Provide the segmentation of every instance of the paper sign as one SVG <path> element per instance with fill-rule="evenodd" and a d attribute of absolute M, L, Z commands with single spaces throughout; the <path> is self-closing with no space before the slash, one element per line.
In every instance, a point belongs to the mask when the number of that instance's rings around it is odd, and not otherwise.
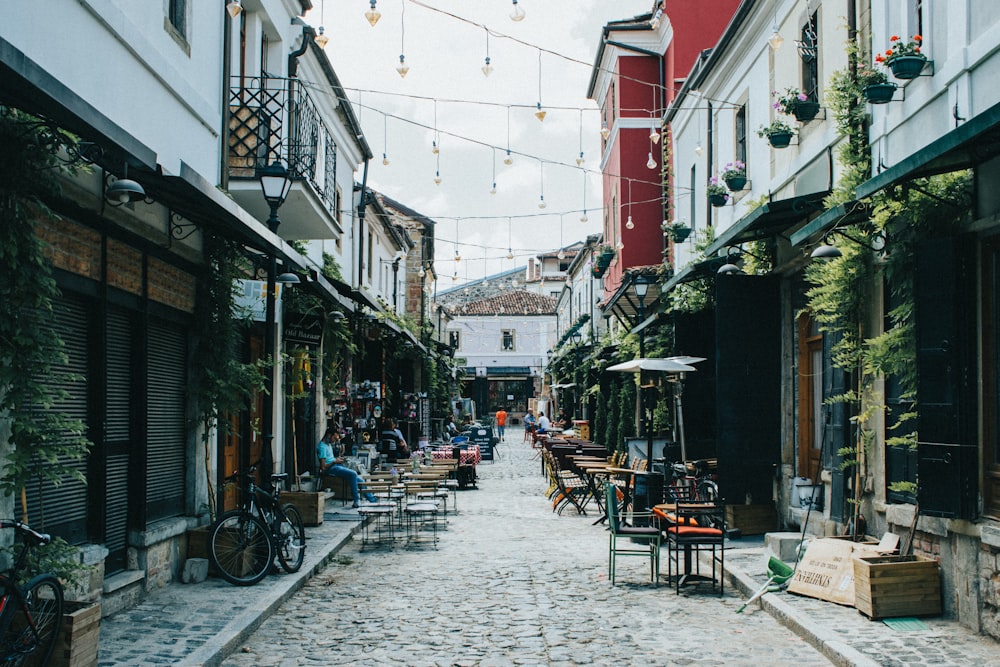
<path fill-rule="evenodd" d="M 821 538 L 812 541 L 798 566 L 788 588 L 789 592 L 854 607 L 855 597 L 853 562 L 853 555 L 874 554 L 878 547 L 874 545 L 860 544 L 844 539 Z"/>

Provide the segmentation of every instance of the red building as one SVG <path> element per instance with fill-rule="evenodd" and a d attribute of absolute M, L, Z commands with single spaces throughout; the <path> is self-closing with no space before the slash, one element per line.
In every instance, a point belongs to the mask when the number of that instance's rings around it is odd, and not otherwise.
<path fill-rule="evenodd" d="M 687 2 L 670 4 L 668 17 L 666 0 L 655 0 L 650 13 L 609 23 L 604 27 L 588 90 L 588 97 L 596 101 L 602 111 L 602 147 L 604 242 L 617 248 L 617 255 L 604 276 L 605 301 L 610 307 L 625 287 L 621 280 L 626 269 L 663 263 L 666 243 L 661 226 L 664 216 L 664 194 L 671 169 L 664 170 L 660 120 L 666 107 L 703 50 L 711 48 L 718 40 L 741 0 L 715 0 L 711 3 Z"/>

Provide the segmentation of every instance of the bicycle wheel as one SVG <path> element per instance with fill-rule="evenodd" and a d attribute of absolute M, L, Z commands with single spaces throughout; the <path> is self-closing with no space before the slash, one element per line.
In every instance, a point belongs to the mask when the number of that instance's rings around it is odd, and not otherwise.
<path fill-rule="evenodd" d="M 48 574 L 35 576 L 22 590 L 24 601 L 23 606 L 11 601 L 10 617 L 0 643 L 4 656 L 4 665 L 46 665 L 51 657 L 62 621 L 63 601 L 63 593 L 61 584 L 55 576 Z"/>
<path fill-rule="evenodd" d="M 698 501 L 703 502 L 717 502 L 719 494 L 718 493 L 718 488 L 715 482 L 709 479 L 703 479 L 698 482 L 696 493 Z"/>
<path fill-rule="evenodd" d="M 289 573 L 297 572 L 301 568 L 305 553 L 305 536 L 304 525 L 299 511 L 294 505 L 286 504 L 276 513 L 275 520 L 277 524 L 275 532 L 277 557 L 284 570 Z"/>
<path fill-rule="evenodd" d="M 233 510 L 223 514 L 210 530 L 209 553 L 211 563 L 219 574 L 230 583 L 237 585 L 251 585 L 260 581 L 267 575 L 274 558 L 274 547 L 271 541 L 268 528 L 257 518 L 238 510 Z"/>

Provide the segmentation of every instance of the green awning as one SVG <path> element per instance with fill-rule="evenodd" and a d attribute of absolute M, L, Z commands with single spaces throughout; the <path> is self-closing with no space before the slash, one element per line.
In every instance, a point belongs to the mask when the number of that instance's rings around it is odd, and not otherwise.
<path fill-rule="evenodd" d="M 791 234 L 789 238 L 790 244 L 794 247 L 804 243 L 816 242 L 828 231 L 842 224 L 851 224 L 868 218 L 871 208 L 866 202 L 851 200 L 827 210 L 822 214 Z"/>
<path fill-rule="evenodd" d="M 970 168 L 1000 154 L 1000 103 L 998 103 L 882 172 L 858 186 L 856 190 L 856 198 L 861 199 L 900 182 Z"/>
<path fill-rule="evenodd" d="M 779 200 L 773 200 L 753 210 L 738 220 L 731 226 L 721 232 L 712 245 L 705 250 L 705 254 L 711 256 L 728 247 L 769 237 L 785 231 L 790 227 L 806 218 L 811 213 L 822 210 L 822 201 L 829 194 L 828 190 Z"/>
<path fill-rule="evenodd" d="M 663 287 L 661 293 L 668 293 L 680 284 L 696 280 L 715 276 L 719 268 L 727 262 L 727 259 L 723 257 L 716 257 L 687 265 L 683 268 L 666 282 Z"/>

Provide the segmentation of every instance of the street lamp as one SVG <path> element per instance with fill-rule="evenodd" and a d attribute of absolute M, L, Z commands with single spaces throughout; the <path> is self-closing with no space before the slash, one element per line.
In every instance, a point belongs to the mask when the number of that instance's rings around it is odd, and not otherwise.
<path fill-rule="evenodd" d="M 271 232 L 276 233 L 279 225 L 278 210 L 285 200 L 292 184 L 287 169 L 277 160 L 258 171 L 263 195 L 270 208 L 270 213 L 267 224 Z M 263 442 L 262 463 L 264 479 L 273 472 L 274 406 L 273 380 L 275 369 L 273 364 L 264 377 L 264 391 L 266 396 L 263 406 L 262 424 Z M 272 361 L 276 358 L 275 350 L 276 342 L 276 305 L 277 257 L 271 253 L 267 271 L 267 290 L 266 295 L 264 351 Z M 297 278 L 283 277 L 283 282 L 298 282 Z M 243 465 L 249 465 L 249 451 L 246 451 Z"/>
<path fill-rule="evenodd" d="M 645 435 L 649 438 L 647 457 L 651 457 L 652 447 L 652 429 L 650 421 L 650 409 L 648 403 L 647 390 L 643 382 L 643 376 L 640 370 L 639 377 L 639 394 L 637 398 L 640 408 L 640 413 L 643 418 L 640 423 L 644 432 L 639 435 Z M 641 325 L 645 319 L 645 301 L 651 280 L 647 275 L 639 274 L 634 276 L 632 286 L 637 298 L 637 322 Z M 639 352 L 640 358 L 645 358 L 644 340 L 645 336 L 645 327 L 639 330 Z M 648 465 L 652 466 L 652 461 L 648 460 Z"/>

